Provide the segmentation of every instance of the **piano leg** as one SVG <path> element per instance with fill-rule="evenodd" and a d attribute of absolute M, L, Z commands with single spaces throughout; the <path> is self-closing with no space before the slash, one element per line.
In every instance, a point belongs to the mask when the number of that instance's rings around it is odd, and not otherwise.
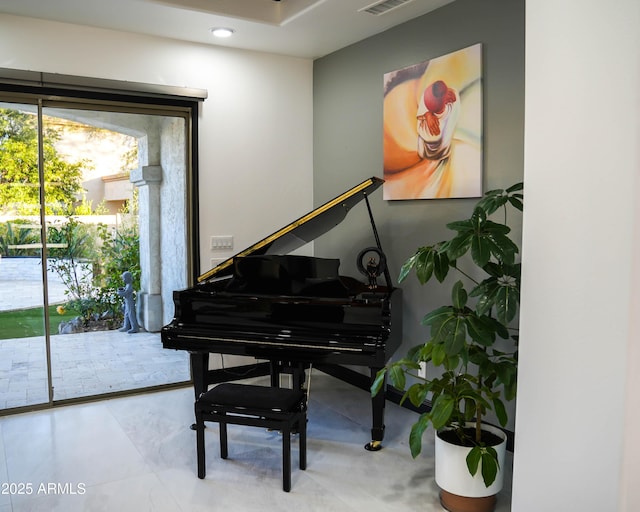
<path fill-rule="evenodd" d="M 382 447 L 382 442 L 384 435 L 385 428 L 384 421 L 384 411 L 386 399 L 385 395 L 386 385 L 386 378 L 381 390 L 376 396 L 371 398 L 372 408 L 372 418 L 371 441 L 365 445 L 365 449 L 369 451 L 379 451 Z M 371 374 L 371 383 L 373 383 L 380 368 L 370 368 Z"/>
<path fill-rule="evenodd" d="M 190 360 L 191 372 L 194 388 L 195 399 L 197 400 L 201 394 L 207 391 L 208 387 L 207 377 L 208 373 L 209 357 L 209 352 L 190 352 Z M 191 430 L 196 430 L 196 425 L 195 423 L 190 426 Z"/>
<path fill-rule="evenodd" d="M 195 398 L 198 399 L 202 393 L 206 392 L 208 387 L 207 377 L 208 373 L 209 356 L 209 352 L 191 352 L 190 355 L 191 373 L 194 386 Z"/>

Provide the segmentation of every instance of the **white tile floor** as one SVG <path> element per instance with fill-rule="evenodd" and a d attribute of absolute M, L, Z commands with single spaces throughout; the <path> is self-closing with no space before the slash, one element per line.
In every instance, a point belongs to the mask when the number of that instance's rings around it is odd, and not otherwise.
<path fill-rule="evenodd" d="M 426 432 L 423 454 L 415 460 L 411 459 L 407 443 L 409 430 L 416 414 L 390 403 L 387 407 L 386 432 L 383 450 L 373 453 L 364 450 L 363 445 L 370 438 L 369 394 L 314 370 L 312 378 L 309 417 L 308 467 L 306 471 L 297 470 L 297 439 L 292 450 L 292 491 L 285 494 L 281 488 L 281 442 L 277 434 L 251 427 L 229 426 L 229 460 L 219 459 L 217 425 L 210 423 L 207 432 L 207 479 L 199 480 L 195 473 L 195 433 L 188 428 L 193 419 L 193 391 L 188 388 L 69 406 L 0 418 L 0 512 L 51 511 L 113 511 L 117 512 L 140 511 L 194 512 L 205 511 L 343 511 L 347 512 L 378 511 L 441 512 L 433 476 L 432 432 Z M 498 512 L 510 511 L 509 476 L 507 484 L 499 497 Z"/>

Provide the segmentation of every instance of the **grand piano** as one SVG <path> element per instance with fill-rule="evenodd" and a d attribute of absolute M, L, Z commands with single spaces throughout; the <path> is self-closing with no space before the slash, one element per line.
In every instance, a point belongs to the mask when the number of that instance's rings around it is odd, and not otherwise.
<path fill-rule="evenodd" d="M 191 371 L 196 397 L 206 390 L 210 384 L 221 381 L 209 367 L 209 353 L 251 356 L 267 365 L 272 385 L 279 385 L 280 373 L 292 373 L 294 386 L 303 386 L 305 369 L 312 365 L 324 372 L 340 376 L 352 366 L 369 368 L 368 385 L 400 345 L 402 336 L 401 289 L 393 288 L 367 196 L 382 185 L 383 180 L 371 177 L 230 258 L 198 277 L 194 287 L 174 292 L 175 316 L 160 332 L 163 348 L 189 351 Z M 374 245 L 364 248 L 357 257 L 357 268 L 363 274 L 357 278 L 339 275 L 340 260 L 289 254 L 337 226 L 354 206 L 364 201 L 368 210 Z M 371 440 L 364 447 L 372 452 L 380 449 L 384 434 L 385 394 L 381 392 L 372 398 L 372 419 Z"/>

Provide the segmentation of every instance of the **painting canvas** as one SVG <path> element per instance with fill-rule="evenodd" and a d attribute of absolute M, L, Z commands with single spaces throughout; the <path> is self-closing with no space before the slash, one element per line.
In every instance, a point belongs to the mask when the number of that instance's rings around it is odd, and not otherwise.
<path fill-rule="evenodd" d="M 482 44 L 478 44 L 389 73 L 384 74 L 383 147 L 384 176 L 383 197 L 388 200 L 478 197 L 482 195 Z"/>

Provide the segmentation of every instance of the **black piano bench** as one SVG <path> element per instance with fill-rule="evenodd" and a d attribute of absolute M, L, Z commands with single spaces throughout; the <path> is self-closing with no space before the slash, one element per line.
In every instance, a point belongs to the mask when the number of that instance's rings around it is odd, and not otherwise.
<path fill-rule="evenodd" d="M 227 442 L 227 424 L 255 426 L 282 431 L 282 439 L 283 490 L 288 493 L 291 488 L 291 432 L 299 432 L 299 466 L 302 470 L 306 469 L 306 435 L 307 431 L 306 394 L 301 390 L 234 383 L 223 383 L 202 394 L 195 402 L 197 461 L 198 478 L 205 479 L 206 471 L 204 433 L 206 421 L 219 423 L 220 439 L 220 457 L 226 459 L 228 455 Z"/>

